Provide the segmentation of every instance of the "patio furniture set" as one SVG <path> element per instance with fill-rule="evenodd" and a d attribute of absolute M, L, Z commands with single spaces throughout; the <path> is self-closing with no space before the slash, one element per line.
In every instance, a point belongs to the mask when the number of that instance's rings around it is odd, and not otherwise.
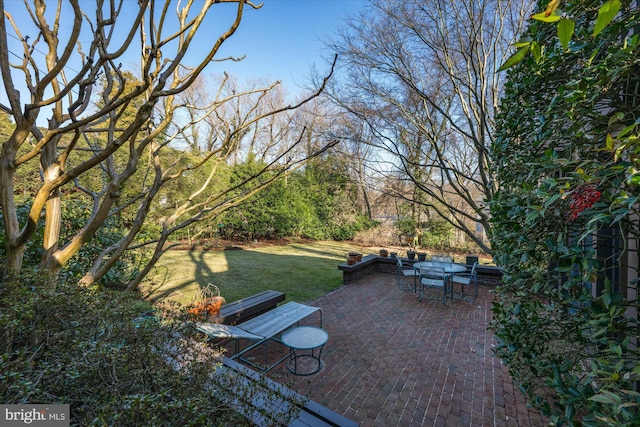
<path fill-rule="evenodd" d="M 397 259 L 396 276 L 398 288 L 412 291 L 418 294 L 419 300 L 428 299 L 442 299 L 443 304 L 455 299 L 475 302 L 478 294 L 477 261 L 472 265 L 470 272 L 465 264 L 454 263 L 452 258 L 447 256 L 433 256 L 431 260 L 412 263 L 399 257 Z"/>
<path fill-rule="evenodd" d="M 198 322 L 196 328 L 208 336 L 209 340 L 232 339 L 235 346 L 234 355 L 224 358 L 220 372 L 227 370 L 235 371 L 257 386 L 262 383 L 261 376 L 236 362 L 241 362 L 263 372 L 267 372 L 288 359 L 286 366 L 291 373 L 303 376 L 317 374 L 322 368 L 322 351 L 329 338 L 329 333 L 322 328 L 322 310 L 318 307 L 291 302 L 276 306 L 285 299 L 282 292 L 266 291 L 259 294 L 222 306 L 218 317 L 210 320 L 222 323 Z M 453 299 L 475 301 L 478 295 L 477 261 L 470 269 L 465 265 L 456 263 L 450 258 L 434 257 L 430 260 L 414 262 L 397 257 L 395 269 L 398 288 L 415 292 L 420 301 L 424 299 L 441 299 L 444 304 Z M 313 402 L 306 402 L 302 407 L 297 422 L 304 420 L 314 426 L 319 418 L 324 422 L 331 420 L 330 425 L 358 425 L 352 421 Z M 263 421 L 265 405 L 259 405 L 254 408 L 236 404 L 235 392 L 230 390 L 229 401 L 231 406 L 259 424 Z M 268 385 L 284 392 L 279 399 L 291 400 L 290 404 L 295 404 L 297 394 L 277 384 Z M 288 349 L 287 354 L 277 356 L 274 362 L 274 352 L 269 352 L 270 342 L 280 343 Z M 301 321 L 315 314 L 319 313 L 319 326 L 300 325 Z M 273 393 L 266 389 L 261 401 L 268 402 Z"/>

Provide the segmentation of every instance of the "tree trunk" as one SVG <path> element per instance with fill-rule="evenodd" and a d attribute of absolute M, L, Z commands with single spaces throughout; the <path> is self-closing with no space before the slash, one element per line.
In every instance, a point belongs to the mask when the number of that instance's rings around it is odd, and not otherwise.
<path fill-rule="evenodd" d="M 170 234 L 165 228 L 162 232 L 160 238 L 157 243 L 153 254 L 151 258 L 140 272 L 137 273 L 136 277 L 129 282 L 126 289 L 127 291 L 138 290 L 139 285 L 155 265 L 165 251 L 164 247 Z"/>
<path fill-rule="evenodd" d="M 7 258 L 4 272 L 9 280 L 17 276 L 21 272 L 24 250 L 24 244 L 17 244 L 17 240 L 20 234 L 20 227 L 17 215 L 14 196 L 13 175 L 14 169 L 12 163 L 15 156 L 15 151 L 11 142 L 12 138 L 4 144 L 0 161 L 0 204 L 4 221 L 4 225 L 6 254 Z"/>
<path fill-rule="evenodd" d="M 62 213 L 60 191 L 57 187 L 47 200 L 45 210 L 45 221 L 43 243 L 43 254 L 41 263 L 41 267 L 49 271 L 54 275 L 58 273 L 61 267 L 57 260 L 53 256 L 57 250 L 59 245 L 61 221 Z M 56 161 L 56 149 L 57 139 L 56 137 L 43 148 L 41 158 L 41 163 L 43 171 L 43 177 L 45 185 L 54 180 L 59 176 L 60 168 Z"/>

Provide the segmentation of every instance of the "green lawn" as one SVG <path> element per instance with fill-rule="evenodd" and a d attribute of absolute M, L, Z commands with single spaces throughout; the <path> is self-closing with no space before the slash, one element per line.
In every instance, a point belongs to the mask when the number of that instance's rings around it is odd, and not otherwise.
<path fill-rule="evenodd" d="M 229 302 L 269 289 L 285 292 L 287 301 L 309 302 L 339 287 L 342 282 L 342 273 L 336 266 L 346 260 L 346 254 L 353 249 L 365 253 L 372 253 L 347 243 L 335 242 L 313 242 L 278 246 L 268 246 L 235 250 L 199 251 L 181 250 L 169 251 L 162 257 L 144 290 L 152 301 L 168 299 L 188 304 L 199 289 L 211 283 L 219 287 L 222 295 Z"/>

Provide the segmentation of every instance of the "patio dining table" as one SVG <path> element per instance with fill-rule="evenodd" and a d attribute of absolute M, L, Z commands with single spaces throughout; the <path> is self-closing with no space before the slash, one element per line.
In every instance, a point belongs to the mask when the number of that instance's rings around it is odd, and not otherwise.
<path fill-rule="evenodd" d="M 447 280 L 450 282 L 453 276 L 458 273 L 462 273 L 467 271 L 467 266 L 463 264 L 453 263 L 454 262 L 431 261 L 421 261 L 413 264 L 414 269 L 419 270 L 422 268 L 427 268 L 432 267 L 443 268 L 444 273 L 447 274 Z M 417 287 L 419 274 L 414 275 L 414 292 L 417 292 Z M 453 300 L 453 286 L 451 286 L 451 297 Z"/>

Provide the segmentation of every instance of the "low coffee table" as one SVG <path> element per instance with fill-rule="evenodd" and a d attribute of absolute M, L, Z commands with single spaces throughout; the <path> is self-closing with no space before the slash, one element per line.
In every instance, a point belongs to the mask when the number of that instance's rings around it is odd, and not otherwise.
<path fill-rule="evenodd" d="M 321 369 L 322 365 L 321 356 L 322 350 L 329 337 L 328 333 L 322 328 L 311 326 L 300 326 L 291 329 L 281 335 L 281 342 L 290 349 L 290 359 L 287 366 L 290 372 L 294 374 L 303 376 L 315 374 Z M 299 359 L 312 359 L 313 368 L 308 371 L 300 371 L 298 365 Z M 315 349 L 319 349 L 316 356 Z"/>

